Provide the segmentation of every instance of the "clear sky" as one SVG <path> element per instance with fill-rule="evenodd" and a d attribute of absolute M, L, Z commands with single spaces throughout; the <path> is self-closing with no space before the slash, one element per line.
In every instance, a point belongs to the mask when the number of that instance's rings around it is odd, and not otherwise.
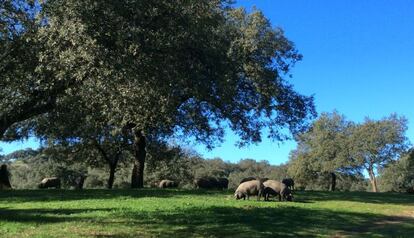
<path fill-rule="evenodd" d="M 237 4 L 250 9 L 254 6 L 263 11 L 273 25 L 283 28 L 288 38 L 294 42 L 299 50 L 304 56 L 303 61 L 298 63 L 294 69 L 292 82 L 297 90 L 306 95 L 314 94 L 316 107 L 318 112 L 330 112 L 336 109 L 350 120 L 360 122 L 367 116 L 374 119 L 379 119 L 394 112 L 407 117 L 410 122 L 407 136 L 414 142 L 414 0 L 366 0 L 362 1 L 292 0 L 287 1 L 271 0 L 239 0 Z M 242 158 L 253 158 L 257 160 L 268 160 L 273 164 L 279 164 L 287 161 L 290 150 L 295 148 L 295 143 L 290 141 L 281 145 L 265 140 L 259 145 L 240 150 L 233 146 L 235 140 L 232 134 L 228 133 L 227 141 L 221 147 L 209 152 L 200 147 L 196 147 L 207 157 L 220 157 L 226 160 L 236 161 Z"/>
<path fill-rule="evenodd" d="M 295 86 L 296 90 L 306 95 L 315 95 L 315 102 L 318 112 L 330 112 L 336 110 L 345 115 L 348 119 L 359 122 L 367 116 L 374 119 L 379 119 L 394 112 L 407 117 L 410 122 L 407 135 L 414 143 L 414 93 L 414 0 L 366 0 L 362 1 L 292 0 L 287 1 L 271 0 L 239 0 L 236 4 L 250 9 L 254 6 L 263 11 L 273 25 L 283 28 L 288 38 L 294 42 L 299 50 L 304 56 L 303 60 L 297 64 L 293 71 L 293 77 L 291 81 Z M 225 160 L 236 161 L 243 158 L 252 158 L 258 160 L 267 160 L 274 164 L 279 164 L 287 161 L 289 152 L 295 147 L 295 143 L 291 141 L 280 144 L 265 140 L 260 144 L 241 149 L 234 146 L 236 139 L 232 133 L 228 132 L 223 145 L 209 152 L 202 146 L 194 146 L 198 151 L 207 158 L 220 157 Z M 0 144 L 4 153 L 36 144 L 32 141 L 28 143 Z"/>

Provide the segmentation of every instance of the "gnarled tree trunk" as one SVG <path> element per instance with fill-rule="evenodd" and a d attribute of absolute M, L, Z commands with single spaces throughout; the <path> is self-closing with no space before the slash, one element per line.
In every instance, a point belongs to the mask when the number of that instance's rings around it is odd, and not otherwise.
<path fill-rule="evenodd" d="M 108 153 L 96 140 L 92 142 L 94 143 L 96 149 L 100 152 L 102 156 L 107 163 L 109 167 L 110 171 L 109 177 L 107 183 L 107 187 L 108 189 L 112 189 L 115 178 L 116 169 L 122 152 L 121 152 L 120 148 L 115 154 L 113 153 Z"/>
<path fill-rule="evenodd" d="M 2 140 L 5 133 L 8 127 L 5 125 L 0 125 L 0 142 Z"/>
<path fill-rule="evenodd" d="M 331 177 L 331 182 L 330 191 L 335 191 L 336 187 L 336 176 L 334 172 L 332 172 L 330 173 Z"/>
<path fill-rule="evenodd" d="M 107 187 L 108 189 L 112 189 L 115 177 L 116 167 L 117 167 L 117 163 L 111 163 L 110 165 L 109 163 L 110 173 L 109 178 L 107 183 Z"/>
<path fill-rule="evenodd" d="M 374 192 L 378 192 L 376 177 L 374 172 L 373 169 L 369 169 L 368 171 L 369 175 L 369 177 L 372 187 L 372 191 Z"/>
<path fill-rule="evenodd" d="M 137 129 L 134 133 L 134 143 L 133 147 L 135 159 L 131 178 L 131 188 L 142 188 L 144 184 L 144 169 L 146 154 L 146 139 L 142 132 L 138 130 Z"/>

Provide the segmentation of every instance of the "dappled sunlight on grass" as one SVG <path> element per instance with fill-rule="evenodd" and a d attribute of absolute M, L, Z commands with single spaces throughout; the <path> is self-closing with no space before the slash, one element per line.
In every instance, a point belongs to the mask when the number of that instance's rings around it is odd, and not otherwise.
<path fill-rule="evenodd" d="M 297 202 L 268 202 L 252 200 L 248 201 L 237 201 L 232 198 L 230 191 L 213 191 L 144 189 L 142 190 L 96 190 L 74 191 L 57 190 L 37 191 L 9 191 L 0 194 L 0 232 L 7 237 L 41 236 L 56 237 L 145 237 L 149 236 L 166 237 L 233 237 L 262 237 L 273 236 L 296 237 L 327 237 L 331 236 L 372 237 L 386 237 L 390 235 L 404 237 L 414 237 L 414 218 L 406 215 L 403 211 L 413 210 L 414 197 L 402 194 L 386 194 L 327 192 L 297 192 L 295 197 Z M 399 196 L 398 200 L 392 196 Z"/>

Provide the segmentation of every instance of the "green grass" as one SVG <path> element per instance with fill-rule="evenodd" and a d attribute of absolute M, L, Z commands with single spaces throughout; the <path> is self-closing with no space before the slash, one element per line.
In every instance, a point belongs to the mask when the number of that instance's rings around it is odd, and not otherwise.
<path fill-rule="evenodd" d="M 255 198 L 249 201 L 237 201 L 233 199 L 231 192 L 143 189 L 141 190 L 90 190 L 78 191 L 52 190 L 0 191 L 0 237 L 279 237 L 414 237 L 414 196 L 405 194 L 341 192 L 299 192 L 295 194 L 295 202 L 258 202 Z"/>

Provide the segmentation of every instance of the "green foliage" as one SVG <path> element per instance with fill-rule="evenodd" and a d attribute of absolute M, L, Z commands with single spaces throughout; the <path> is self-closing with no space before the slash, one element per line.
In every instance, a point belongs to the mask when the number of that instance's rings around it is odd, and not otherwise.
<path fill-rule="evenodd" d="M 172 180 L 178 182 L 180 187 L 184 187 L 188 188 L 192 187 L 194 176 L 192 171 L 194 170 L 193 165 L 197 163 L 201 163 L 202 159 L 197 155 L 188 151 L 183 150 L 179 147 L 171 147 L 164 144 L 157 145 L 159 146 L 150 145 L 148 153 L 149 154 L 146 168 L 145 176 L 145 180 L 147 184 L 153 187 L 158 186 L 159 182 L 164 179 Z"/>
<path fill-rule="evenodd" d="M 377 190 L 376 171 L 380 170 L 393 161 L 399 159 L 402 154 L 408 149 L 409 142 L 405 134 L 407 130 L 407 119 L 394 114 L 390 116 L 377 121 L 367 118 L 364 123 L 357 125 L 350 136 L 351 153 L 357 164 L 368 172 L 373 190 L 375 193 Z"/>
<path fill-rule="evenodd" d="M 246 159 L 242 160 L 237 163 L 232 163 L 224 161 L 220 158 L 208 159 L 204 159 L 199 155 L 192 151 L 176 148 L 167 148 L 167 150 L 158 150 L 156 157 L 150 154 L 150 158 L 146 170 L 146 180 L 148 185 L 153 186 L 163 179 L 171 179 L 179 182 L 180 187 L 187 188 L 194 188 L 193 183 L 194 179 L 204 177 L 229 178 L 229 189 L 235 189 L 243 178 L 250 177 L 267 177 L 271 179 L 282 180 L 286 175 L 287 169 L 285 165 L 276 166 L 270 165 L 268 161 L 257 162 L 251 159 Z"/>
<path fill-rule="evenodd" d="M 261 141 L 261 128 L 270 128 L 270 137 L 279 140 L 285 138 L 280 129 L 287 126 L 292 132 L 300 131 L 314 112 L 312 98 L 299 95 L 283 77 L 301 57 L 292 43 L 284 35 L 282 29 L 274 29 L 260 11 L 250 13 L 233 7 L 225 0 L 203 1 L 181 1 L 173 3 L 169 1 L 73 1 L 52 0 L 38 3 L 35 12 L 26 25 L 12 37 L 1 37 L 11 52 L 21 52 L 15 58 L 5 59 L 1 68 L 4 78 L 0 98 L 1 136 L 8 129 L 7 138 L 11 140 L 27 135 L 36 123 L 21 125 L 23 121 L 48 112 L 61 113 L 69 108 L 77 110 L 77 105 L 70 105 L 72 97 L 81 96 L 88 102 L 100 104 L 99 111 L 119 128 L 128 123 L 133 123 L 148 134 L 156 137 L 174 134 L 178 130 L 210 146 L 223 137 L 223 121 L 229 122 L 230 126 L 240 137 L 242 143 L 257 142 Z M 21 68 L 8 67 L 10 64 L 28 66 Z M 23 15 L 30 16 L 33 11 L 25 10 Z M 17 23 L 6 21 L 6 27 Z M 18 10 L 6 8 L 6 13 Z M 26 47 L 20 51 L 14 49 L 20 47 Z"/>
<path fill-rule="evenodd" d="M 136 142 L 132 133 L 143 131 L 149 142 L 165 142 L 172 137 L 189 138 L 212 148 L 222 141 L 225 127 L 229 126 L 240 138 L 240 145 L 260 142 L 264 128 L 269 129 L 269 137 L 275 140 L 283 140 L 305 128 L 308 120 L 314 116 L 315 111 L 312 98 L 297 93 L 285 77 L 296 62 L 302 58 L 292 42 L 286 38 L 282 29 L 272 27 L 268 19 L 258 10 L 250 12 L 233 7 L 228 0 L 194 1 L 181 0 L 173 2 L 166 0 L 153 1 L 123 0 L 119 1 L 73 0 L 52 0 L 48 1 L 17 1 L 15 5 L 2 2 L 1 30 L 0 39 L 6 53 L 0 62 L 0 73 L 3 77 L 0 94 L 0 140 L 14 140 L 34 134 L 47 141 L 48 145 L 85 148 L 92 153 L 88 158 L 101 158 L 111 168 L 107 186 L 111 186 L 118 161 L 127 150 L 134 150 L 136 168 L 144 168 L 145 156 L 143 147 L 139 152 L 131 145 Z M 134 176 L 142 182 L 142 171 L 135 170 Z M 90 146 L 94 146 L 101 156 L 96 157 Z M 228 171 L 216 172 L 217 176 L 226 175 Z M 20 30 L 12 32 L 16 25 Z"/>
<path fill-rule="evenodd" d="M 329 189 L 329 182 L 322 183 L 323 179 L 328 182 L 330 178 L 329 174 L 334 172 L 340 174 L 346 175 L 347 174 L 351 175 L 357 172 L 357 165 L 350 154 L 349 143 L 349 137 L 354 124 L 348 121 L 343 116 L 334 111 L 333 113 L 323 113 L 312 125 L 308 131 L 297 136 L 296 140 L 298 144 L 297 148 L 290 153 L 289 173 L 297 182 L 299 187 L 305 187 L 309 189 L 321 188 L 321 186 Z"/>
<path fill-rule="evenodd" d="M 336 236 L 353 237 L 414 237 L 414 219 L 407 214 L 412 214 L 414 201 L 412 195 L 386 193 L 338 192 L 334 193 L 320 192 L 299 192 L 295 194 L 296 202 L 258 202 L 254 200 L 246 201 L 235 200 L 230 192 L 184 190 L 170 189 L 144 189 L 140 190 L 108 190 L 60 191 L 48 190 L 3 191 L 0 195 L 0 232 L 3 237 L 95 237 L 99 236 L 114 237 L 222 237 L 286 237 L 332 237 Z"/>
<path fill-rule="evenodd" d="M 318 184 L 322 175 L 327 178 L 326 173 L 335 172 L 342 176 L 349 176 L 357 178 L 362 178 L 362 171 L 367 170 L 373 191 L 377 191 L 376 178 L 376 172 L 399 158 L 407 150 L 409 142 L 405 134 L 407 127 L 407 121 L 404 117 L 400 117 L 393 115 L 378 121 L 367 119 L 363 123 L 357 124 L 346 121 L 344 117 L 335 112 L 330 114 L 323 113 L 319 119 L 315 121 L 309 131 L 300 135 L 297 137 L 298 147 L 290 154 L 289 169 L 289 174 L 296 179 L 300 186 L 307 187 L 313 183 Z M 359 184 L 364 181 L 360 179 Z"/>
<path fill-rule="evenodd" d="M 70 163 L 66 160 L 59 160 L 50 156 L 43 150 L 33 151 L 35 150 L 27 149 L 28 150 L 17 151 L 4 157 L 13 158 L 10 166 L 11 182 L 14 189 L 29 189 L 37 188 L 37 186 L 43 178 L 50 177 L 57 177 L 61 178 L 63 188 L 69 188 L 74 187 L 75 182 L 78 177 L 86 175 L 84 164 L 78 163 Z"/>
<path fill-rule="evenodd" d="M 4 163 L 12 163 L 17 160 L 23 158 L 32 157 L 38 154 L 38 151 L 34 150 L 30 148 L 29 148 L 22 150 L 18 150 L 3 156 L 2 154 L 1 158 L 1 162 Z"/>
<path fill-rule="evenodd" d="M 236 189 L 240 183 L 241 180 L 248 177 L 267 178 L 281 181 L 283 178 L 287 177 L 287 170 L 286 165 L 280 165 L 276 166 L 274 165 L 270 165 L 268 161 L 262 161 L 258 162 L 252 159 L 245 159 L 237 163 L 233 172 L 229 174 L 229 188 Z"/>
<path fill-rule="evenodd" d="M 160 144 L 155 147 L 153 143 L 149 148 L 148 153 L 148 159 L 146 168 L 145 179 L 147 186 L 156 186 L 162 179 L 171 179 L 178 182 L 181 188 L 194 188 L 193 179 L 207 176 L 219 178 L 223 177 L 229 179 L 229 189 L 235 189 L 243 178 L 250 177 L 258 177 L 281 180 L 287 176 L 287 165 L 282 165 L 278 166 L 270 165 L 268 161 L 263 161 L 257 162 L 251 159 L 245 159 L 235 163 L 226 162 L 219 158 L 211 159 L 204 159 L 199 155 L 193 151 L 183 149 L 179 147 L 171 147 L 164 144 Z M 81 176 L 87 176 L 84 185 L 85 188 L 105 188 L 107 184 L 109 169 L 105 164 L 93 163 L 88 159 L 89 153 L 72 152 L 68 148 L 56 147 L 52 147 L 38 151 L 30 150 L 18 151 L 4 156 L 10 160 L 10 171 L 12 175 L 12 184 L 15 189 L 19 189 L 36 188 L 38 183 L 44 178 L 56 176 L 62 178 L 62 185 L 65 189 L 73 187 L 74 181 Z M 115 188 L 127 188 L 130 184 L 131 171 L 130 155 L 126 154 L 127 156 L 117 168 L 113 186 Z"/>
<path fill-rule="evenodd" d="M 22 127 L 19 123 L 55 109 L 69 93 L 65 90 L 81 85 L 87 79 L 96 77 L 96 73 L 93 54 L 96 50 L 94 40 L 85 33 L 85 27 L 79 20 L 55 14 L 56 12 L 46 11 L 47 5 L 54 1 L 45 1 L 20 0 L 16 1 L 0 1 L 0 73 L 1 77 L 0 86 L 0 140 L 15 140 L 27 136 L 30 132 L 26 127 Z"/>
<path fill-rule="evenodd" d="M 402 158 L 394 162 L 388 164 L 385 168 L 381 169 L 378 180 L 379 184 L 379 189 L 382 191 L 406 192 L 408 188 L 414 188 L 414 151 L 410 150 L 409 152 L 402 156 Z"/>

